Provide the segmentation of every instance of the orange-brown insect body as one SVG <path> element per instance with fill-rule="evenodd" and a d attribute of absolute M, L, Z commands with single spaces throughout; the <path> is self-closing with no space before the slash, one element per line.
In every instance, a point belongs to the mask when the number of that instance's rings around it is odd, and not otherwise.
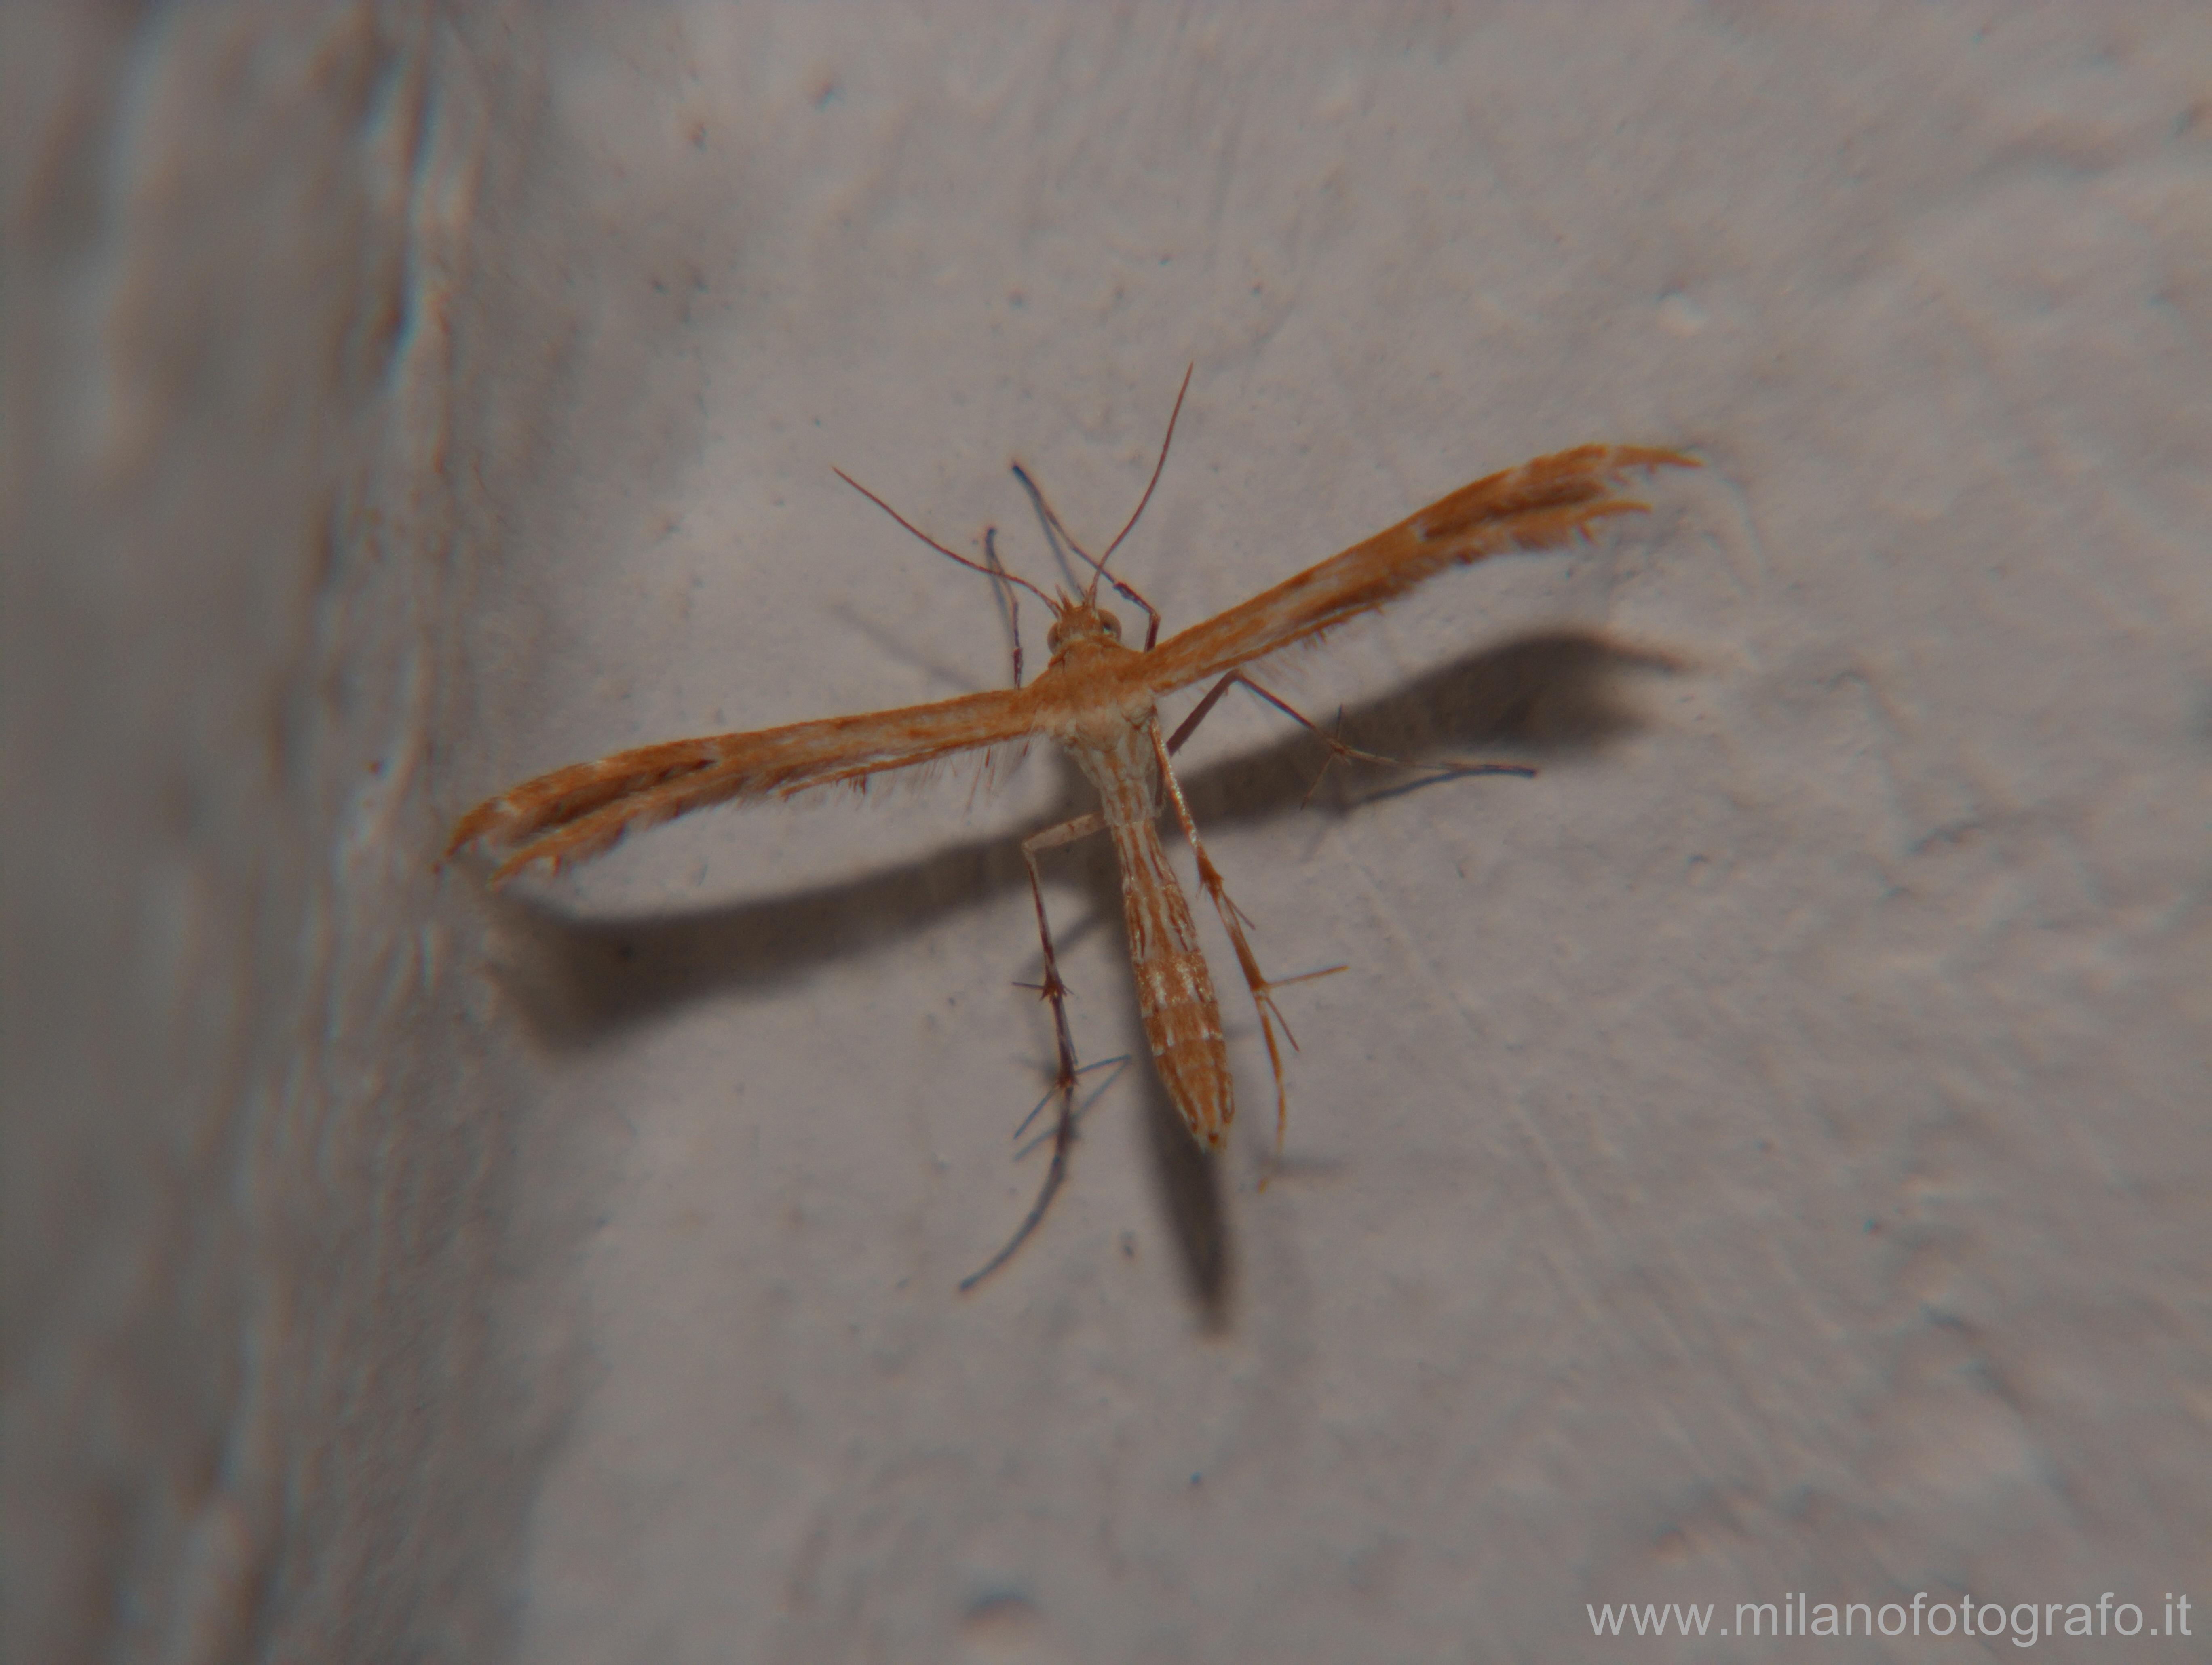
<path fill-rule="evenodd" d="M 1048 709 L 1045 729 L 1069 754 L 1098 792 L 1121 873 L 1128 944 L 1139 1010 L 1163 1085 L 1196 1141 L 1209 1151 L 1221 1148 L 1234 1115 L 1233 1090 L 1218 1004 L 1186 894 L 1171 868 L 1158 830 L 1163 809 L 1156 699 L 1142 681 L 1096 675 L 1115 660 L 1133 661 L 1139 657 L 1120 641 L 1117 620 L 1093 606 L 1080 602 L 1058 617 L 1048 636 L 1054 656 L 1035 687 L 1048 703 L 1061 685 L 1081 687 L 1087 677 L 1118 689 L 1119 698 L 1085 697 Z"/>
<path fill-rule="evenodd" d="M 1048 669 L 1024 687 L 1015 648 L 1016 687 L 914 707 L 645 747 L 538 777 L 480 804 L 456 824 L 448 853 L 479 842 L 503 853 L 495 884 L 539 862 L 552 869 L 605 852 L 626 833 L 707 805 L 847 782 L 1044 733 L 1066 748 L 1100 794 L 1101 809 L 1023 841 L 1044 954 L 1043 994 L 1054 1008 L 1060 1117 L 1051 1168 L 1027 1220 L 1000 1253 L 962 1285 L 968 1288 L 1005 1261 L 1037 1224 L 1061 1178 L 1073 1136 L 1076 1065 L 1036 857 L 1040 851 L 1102 830 L 1110 833 L 1119 861 L 1137 1002 L 1161 1080 L 1195 1140 L 1207 1150 L 1222 1147 L 1235 1111 L 1218 1001 L 1188 902 L 1158 833 L 1162 812 L 1171 807 L 1194 852 L 1200 885 L 1227 933 L 1259 1016 L 1276 1084 L 1279 1147 L 1288 1108 L 1273 994 L 1176 779 L 1170 754 L 1234 682 L 1305 724 L 1306 720 L 1249 677 L 1243 667 L 1377 608 L 1445 569 L 1509 550 L 1547 548 L 1585 535 L 1602 518 L 1645 506 L 1613 493 L 1612 479 L 1624 469 L 1697 465 L 1694 459 L 1660 449 L 1586 445 L 1478 480 L 1364 542 L 1155 646 L 1158 615 L 1104 566 L 1121 537 L 1091 565 L 1096 576 L 1079 598 L 1043 596 L 1053 610 Z M 1152 615 L 1144 648 L 1127 647 L 1115 617 L 1096 603 L 1104 581 Z M 1171 740 L 1159 728 L 1158 696 L 1218 678 Z M 1007 584 L 1035 587 L 1003 572 L 986 536 L 987 567 L 915 532 L 940 553 Z M 1324 735 L 1333 756 L 1367 758 Z M 1474 772 L 1534 772 L 1514 766 L 1475 766 Z M 1066 535 L 1039 497 L 1048 525 Z"/>

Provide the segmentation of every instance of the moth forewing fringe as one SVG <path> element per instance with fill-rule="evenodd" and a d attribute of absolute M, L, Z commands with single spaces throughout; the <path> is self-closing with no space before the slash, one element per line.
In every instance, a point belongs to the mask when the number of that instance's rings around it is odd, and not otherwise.
<path fill-rule="evenodd" d="M 1275 990 L 1328 972 L 1272 980 L 1265 976 L 1176 778 L 1171 755 L 1232 684 L 1239 681 L 1316 734 L 1334 760 L 1388 761 L 1346 746 L 1245 675 L 1243 669 L 1384 605 L 1447 568 L 1512 550 L 1540 550 L 1588 536 L 1604 518 L 1646 508 L 1612 489 L 1625 471 L 1699 464 L 1672 450 L 1589 444 L 1474 481 L 1382 532 L 1155 646 L 1158 614 L 1104 566 L 1137 520 L 1135 514 L 1097 560 L 1077 546 L 1026 475 L 1020 476 L 1045 519 L 1092 567 L 1091 584 L 1079 597 L 1054 596 L 1003 569 L 988 532 L 982 563 L 950 551 L 847 477 L 915 536 L 960 564 L 987 573 L 1009 599 L 1016 584 L 1042 597 L 1054 612 L 1048 668 L 1024 687 L 1016 642 L 1014 687 L 894 710 L 648 746 L 542 775 L 483 802 L 456 822 L 447 855 L 477 844 L 501 857 L 490 878 L 495 886 L 540 863 L 552 871 L 608 851 L 625 835 L 698 808 L 844 784 L 863 791 L 874 777 L 986 749 L 978 789 L 1039 734 L 1057 741 L 1098 789 L 1103 808 L 1023 840 L 1044 960 L 1040 995 L 1053 1008 L 1058 1119 L 1049 1168 L 1028 1215 L 1006 1244 L 959 1287 L 965 1291 L 1005 1263 L 1040 1223 L 1065 1174 L 1075 1129 L 1077 1067 L 1036 858 L 1041 851 L 1110 829 L 1119 859 L 1138 1002 L 1163 1084 L 1202 1148 L 1221 1147 L 1235 1111 L 1218 1002 L 1183 894 L 1157 835 L 1158 816 L 1171 809 L 1195 856 L 1200 883 L 1227 933 L 1257 1014 L 1278 1092 L 1278 1152 L 1287 1124 L 1287 1092 L 1276 1026 L 1297 1045 L 1273 998 Z M 1102 580 L 1143 606 L 1151 618 L 1145 649 L 1130 649 L 1096 598 Z M 1220 679 L 1170 739 L 1162 736 L 1155 699 L 1212 676 Z M 1473 766 L 1465 772 L 1530 772 L 1513 766 Z M 1164 443 L 1145 500 L 1165 464 Z"/>

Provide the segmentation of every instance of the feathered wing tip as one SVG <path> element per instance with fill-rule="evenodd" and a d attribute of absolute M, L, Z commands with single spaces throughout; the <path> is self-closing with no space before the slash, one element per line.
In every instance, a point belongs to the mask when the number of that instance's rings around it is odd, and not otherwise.
<path fill-rule="evenodd" d="M 564 768 L 523 783 L 477 807 L 457 822 L 447 848 L 448 857 L 473 845 L 503 856 L 490 881 L 497 887 L 541 860 L 556 874 L 567 864 L 605 854 L 628 832 L 657 824 L 695 806 L 699 777 L 726 760 L 720 739 L 681 742 L 632 751 Z"/>
<path fill-rule="evenodd" d="M 1660 448 L 1588 445 L 1539 458 L 1475 481 L 1428 506 L 1372 543 L 1406 533 L 1424 544 L 1462 540 L 1467 548 L 1455 558 L 1466 560 L 1504 547 L 1548 548 L 1569 533 L 1606 516 L 1648 510 L 1648 504 L 1613 495 L 1620 476 L 1637 469 L 1702 466 L 1696 458 Z"/>

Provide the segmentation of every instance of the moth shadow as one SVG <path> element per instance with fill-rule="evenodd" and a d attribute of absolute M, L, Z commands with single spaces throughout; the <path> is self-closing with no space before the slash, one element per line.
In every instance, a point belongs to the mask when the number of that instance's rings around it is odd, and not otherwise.
<path fill-rule="evenodd" d="M 921 932 L 984 899 L 1028 888 L 1016 837 L 962 841 L 872 874 L 757 900 L 681 911 L 580 917 L 539 893 L 501 893 L 489 898 L 493 971 L 536 1043 L 554 1052 L 586 1049 L 696 1002 L 753 989 L 784 988 L 816 969 Z M 1592 753 L 1644 725 L 1626 689 L 1631 675 L 1681 671 L 1680 661 L 1585 631 L 1560 630 L 1522 637 L 1468 654 L 1342 713 L 1307 712 L 1360 749 L 1415 760 L 1478 748 L 1531 763 Z M 1346 815 L 1375 797 L 1441 784 L 1449 777 L 1333 766 L 1318 794 L 1311 787 L 1328 754 L 1314 736 L 1297 729 L 1267 748 L 1177 772 L 1201 826 L 1255 821 L 1299 809 Z M 1229 1323 L 1234 1274 L 1219 1164 L 1199 1153 L 1152 1072 L 1146 1069 L 1147 1141 L 1188 1288 L 1210 1329 Z M 1120 884 L 1107 840 L 1096 838 L 1047 856 L 1056 941 L 1064 947 L 1120 917 Z M 1095 807 L 1071 765 L 1055 820 Z M 1218 990 L 1224 1001 L 1243 999 L 1234 972 Z M 1040 1057 L 1050 1055 L 1049 1025 L 1040 1026 Z M 1135 1002 L 1125 983 L 1121 996 L 1133 1030 Z"/>
<path fill-rule="evenodd" d="M 994 838 L 947 845 L 922 858 L 862 876 L 757 900 L 678 911 L 579 917 L 541 893 L 501 892 L 489 898 L 494 973 L 537 1044 L 556 1053 L 591 1049 L 633 1027 L 665 1020 L 693 1003 L 757 989 L 780 988 L 876 946 L 910 937 L 1008 887 L 1027 887 L 1020 853 L 1012 839 Z"/>
<path fill-rule="evenodd" d="M 1224 1335 L 1232 1327 L 1234 1265 L 1225 1197 L 1225 1163 L 1208 1156 L 1194 1141 L 1155 1075 L 1145 1073 L 1145 1137 L 1156 1185 L 1163 1201 L 1186 1292 L 1198 1312 L 1201 1328 L 1209 1334 Z"/>

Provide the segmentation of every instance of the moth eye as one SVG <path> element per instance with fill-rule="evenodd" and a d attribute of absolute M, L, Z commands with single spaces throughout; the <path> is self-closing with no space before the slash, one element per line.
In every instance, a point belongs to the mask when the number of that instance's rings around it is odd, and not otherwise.
<path fill-rule="evenodd" d="M 1097 616 L 1104 627 L 1105 633 L 1116 641 L 1121 640 L 1121 628 L 1118 617 L 1110 612 L 1100 608 L 1097 611 Z"/>

